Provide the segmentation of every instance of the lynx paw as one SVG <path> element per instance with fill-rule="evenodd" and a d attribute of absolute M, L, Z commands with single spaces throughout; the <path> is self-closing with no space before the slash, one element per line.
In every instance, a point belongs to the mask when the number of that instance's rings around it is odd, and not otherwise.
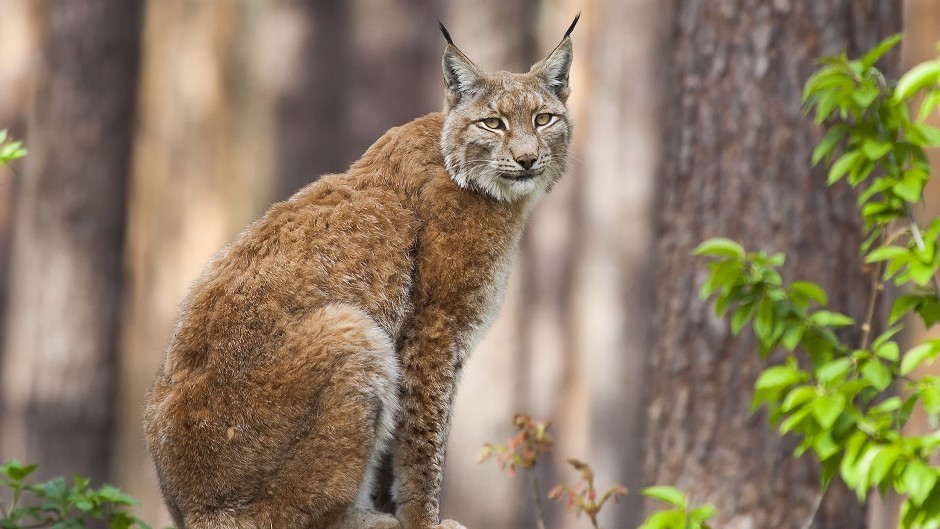
<path fill-rule="evenodd" d="M 430 529 L 467 529 L 463 525 L 453 520 L 444 520 L 439 524 Z"/>

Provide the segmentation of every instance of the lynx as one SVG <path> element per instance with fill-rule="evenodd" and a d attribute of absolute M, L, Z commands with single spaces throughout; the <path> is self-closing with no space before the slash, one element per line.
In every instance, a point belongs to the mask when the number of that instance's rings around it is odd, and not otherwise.
<path fill-rule="evenodd" d="M 526 73 L 484 73 L 454 43 L 444 26 L 445 109 L 390 130 L 343 174 L 327 175 L 272 208 L 212 259 L 185 299 L 161 369 L 148 396 L 145 415 L 146 438 L 172 518 L 179 529 L 339 529 L 460 529 L 458 522 L 440 519 L 438 499 L 456 382 L 470 352 L 499 310 L 512 257 L 529 213 L 564 172 L 573 124 L 566 108 L 575 18 L 558 47 Z"/>

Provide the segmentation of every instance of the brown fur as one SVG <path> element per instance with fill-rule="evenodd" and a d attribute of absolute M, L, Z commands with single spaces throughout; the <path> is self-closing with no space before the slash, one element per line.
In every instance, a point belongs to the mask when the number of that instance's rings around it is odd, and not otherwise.
<path fill-rule="evenodd" d="M 213 259 L 184 302 L 162 369 L 148 397 L 145 428 L 166 502 L 179 529 L 344 528 L 404 529 L 461 528 L 455 521 L 439 522 L 438 499 L 453 396 L 458 374 L 476 340 L 496 314 L 511 259 L 530 208 L 562 173 L 572 125 L 564 106 L 571 52 L 567 36 L 557 50 L 526 74 L 483 74 L 450 43 L 443 58 L 448 85 L 446 111 L 425 116 L 385 134 L 345 174 L 328 175 L 274 207 Z M 376 476 L 386 457 L 391 457 L 396 518 L 372 512 Z M 481 126 L 480 119 L 501 115 L 508 127 L 498 132 Z M 558 119 L 541 128 L 532 122 L 538 112 L 549 112 Z M 516 162 L 520 156 L 535 160 L 528 171 Z"/>

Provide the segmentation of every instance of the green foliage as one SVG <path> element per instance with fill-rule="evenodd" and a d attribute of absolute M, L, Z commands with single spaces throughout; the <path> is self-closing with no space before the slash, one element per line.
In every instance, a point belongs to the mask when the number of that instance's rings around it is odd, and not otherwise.
<path fill-rule="evenodd" d="M 8 490 L 11 497 L 9 501 L 0 500 L 0 529 L 48 528 L 53 529 L 80 529 L 86 527 L 91 520 L 102 520 L 107 522 L 110 529 L 151 529 L 145 523 L 128 513 L 126 508 L 139 502 L 109 484 L 97 489 L 90 488 L 90 480 L 76 475 L 70 487 L 62 476 L 37 484 L 29 484 L 24 480 L 36 469 L 36 465 L 25 465 L 13 458 L 0 466 L 0 485 Z"/>
<path fill-rule="evenodd" d="M 6 129 L 0 131 L 0 167 L 8 164 L 18 159 L 25 157 L 27 153 L 26 149 L 22 147 L 22 142 L 16 141 L 8 140 L 8 133 Z"/>
<path fill-rule="evenodd" d="M 716 315 L 729 317 L 734 335 L 750 324 L 763 357 L 773 350 L 784 350 L 785 362 L 765 368 L 756 379 L 753 407 L 765 406 L 781 434 L 794 434 L 801 440 L 795 454 L 811 453 L 821 464 L 824 488 L 837 475 L 863 500 L 874 487 L 907 495 L 902 510 L 902 528 L 940 528 L 940 469 L 929 462 L 940 446 L 940 431 L 918 436 L 906 435 L 901 431 L 915 407 L 920 406 L 936 427 L 940 410 L 940 377 L 911 378 L 914 369 L 940 356 L 940 340 L 928 340 L 903 353 L 893 337 L 903 328 L 896 324 L 907 312 L 917 313 L 928 327 L 940 320 L 940 284 L 936 277 L 940 262 L 937 244 L 940 233 L 940 218 L 920 227 L 911 214 L 911 205 L 920 201 L 931 170 L 923 149 L 940 145 L 940 130 L 923 122 L 940 104 L 940 58 L 915 67 L 891 85 L 873 64 L 901 40 L 895 35 L 858 60 L 849 60 L 845 55 L 824 59 L 818 72 L 807 82 L 802 100 L 828 130 L 812 155 L 812 163 L 827 162 L 829 186 L 843 179 L 860 190 L 858 205 L 867 235 L 861 251 L 876 275 L 871 304 L 886 280 L 908 289 L 891 307 L 888 330 L 871 339 L 871 321 L 859 322 L 828 307 L 828 296 L 817 284 L 808 281 L 784 282 L 779 271 L 785 255 L 750 252 L 729 239 L 712 239 L 701 244 L 693 253 L 708 257 L 709 276 L 699 291 L 703 298 L 713 298 Z M 838 330 L 851 325 L 860 329 L 861 343 L 853 346 L 841 339 Z M 683 501 L 673 492 L 655 496 L 677 506 Z M 922 94 L 917 118 L 910 117 L 911 100 Z M 903 398 L 894 394 L 903 388 Z"/>
<path fill-rule="evenodd" d="M 688 497 L 682 492 L 674 487 L 664 486 L 654 486 L 643 489 L 641 493 L 646 496 L 668 504 L 670 508 L 654 512 L 638 529 L 710 529 L 706 522 L 718 512 L 713 505 L 708 504 L 692 509 L 689 505 Z"/>

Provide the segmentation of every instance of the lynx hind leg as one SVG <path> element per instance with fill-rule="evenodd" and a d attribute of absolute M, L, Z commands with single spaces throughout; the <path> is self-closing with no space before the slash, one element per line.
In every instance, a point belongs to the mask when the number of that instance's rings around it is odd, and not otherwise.
<path fill-rule="evenodd" d="M 346 305 L 329 305 L 312 314 L 286 336 L 280 362 L 262 381 L 288 397 L 283 399 L 273 395 L 279 408 L 311 408 L 284 426 L 280 454 L 272 454 L 281 461 L 276 470 L 268 478 L 263 497 L 256 498 L 258 527 L 321 529 L 335 526 L 353 512 L 375 456 L 376 447 L 389 441 L 397 415 L 399 374 L 392 341 L 370 316 L 357 308 Z M 396 527 L 376 521 L 375 529 Z M 314 394 L 316 405 L 308 404 Z M 369 529 L 374 525 L 360 525 L 364 529 Z"/>

